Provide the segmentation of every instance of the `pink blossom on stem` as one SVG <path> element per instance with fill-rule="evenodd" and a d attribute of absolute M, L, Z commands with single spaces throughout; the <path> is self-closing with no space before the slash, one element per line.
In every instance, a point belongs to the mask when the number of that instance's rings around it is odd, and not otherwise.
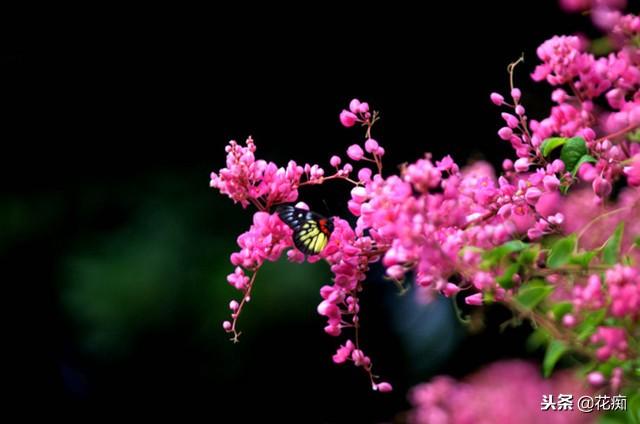
<path fill-rule="evenodd" d="M 629 185 L 636 187 L 640 187 L 640 155 L 635 155 L 631 160 L 631 165 L 624 167 L 624 174 L 626 175 Z"/>
<path fill-rule="evenodd" d="M 624 329 L 619 327 L 612 327 L 600 326 L 591 338 L 591 343 L 601 345 L 596 351 L 597 360 L 604 361 L 615 355 L 618 359 L 625 359 L 628 346 Z"/>
<path fill-rule="evenodd" d="M 358 161 L 362 159 L 364 155 L 364 152 L 360 146 L 356 144 L 353 144 L 348 148 L 347 153 L 348 157 L 354 161 Z"/>
<path fill-rule="evenodd" d="M 494 92 L 495 93 L 491 93 L 490 98 L 493 103 L 498 106 L 501 106 L 504 102 L 504 98 L 503 96 L 499 94 Z"/>
<path fill-rule="evenodd" d="M 343 110 L 340 114 L 339 119 L 340 117 L 340 121 L 344 127 L 353 127 L 358 120 L 358 119 L 357 115 L 352 112 L 345 110 Z"/>

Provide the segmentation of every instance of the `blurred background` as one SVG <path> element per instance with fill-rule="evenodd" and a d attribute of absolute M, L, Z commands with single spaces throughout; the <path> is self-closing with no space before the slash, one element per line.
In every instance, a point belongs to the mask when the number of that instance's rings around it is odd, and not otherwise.
<path fill-rule="evenodd" d="M 374 363 L 375 371 L 395 385 L 390 396 L 372 392 L 362 372 L 350 366 L 336 366 L 330 361 L 339 341 L 323 333 L 324 319 L 316 314 L 320 287 L 331 278 L 326 264 L 267 263 L 258 279 L 252 301 L 241 318 L 242 342 L 232 345 L 220 324 L 228 315 L 227 304 L 237 293 L 226 281 L 236 237 L 250 226 L 252 213 L 209 188 L 209 173 L 225 165 L 225 143 L 254 136 L 258 157 L 284 165 L 290 159 L 328 166 L 328 159 L 363 138 L 360 130 L 340 128 L 338 113 L 354 96 L 369 102 L 383 117 L 374 134 L 386 149 L 386 173 L 430 150 L 436 158 L 449 153 L 461 164 L 482 158 L 498 166 L 504 157 L 512 157 L 509 146 L 494 135 L 500 126 L 499 111 L 488 101 L 490 91 L 508 92 L 507 64 L 524 53 L 526 59 L 515 77 L 531 117 L 542 117 L 550 104 L 548 87 L 531 82 L 528 75 L 536 64 L 535 47 L 556 33 L 592 32 L 589 18 L 563 14 L 554 1 L 445 3 L 376 16 L 352 15 L 339 9 L 300 13 L 299 18 L 285 18 L 291 10 L 269 10 L 282 18 L 255 18 L 218 11 L 198 22 L 146 19 L 154 29 L 125 32 L 114 26 L 96 41 L 75 33 L 74 45 L 61 46 L 46 38 L 36 45 L 8 46 L 1 56 L 2 82 L 3 159 L 0 200 L 0 240 L 12 340 L 8 347 L 18 359 L 7 363 L 16 381 L 9 392 L 19 400 L 50 401 L 58 412 L 91 416 L 127 411 L 148 414 L 205 411 L 206 420 L 230 416 L 243 420 L 258 411 L 263 419 L 315 422 L 377 422 L 394 420 L 407 408 L 406 390 L 442 372 L 461 377 L 498 358 L 538 357 L 524 348 L 529 328 L 499 330 L 509 313 L 493 307 L 469 329 L 458 324 L 449 301 L 441 299 L 427 306 L 417 302 L 413 292 L 401 297 L 374 266 L 362 300 L 362 341 Z M 303 189 L 300 197 L 322 214 L 347 216 L 348 185 L 337 183 Z"/>

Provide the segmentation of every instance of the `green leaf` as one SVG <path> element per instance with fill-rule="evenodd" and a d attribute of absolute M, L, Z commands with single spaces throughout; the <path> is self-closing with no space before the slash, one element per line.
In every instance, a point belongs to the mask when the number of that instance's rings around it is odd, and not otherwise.
<path fill-rule="evenodd" d="M 634 247 L 640 247 L 640 236 L 638 237 L 636 237 L 633 244 Z"/>
<path fill-rule="evenodd" d="M 588 151 L 586 144 L 583 138 L 579 137 L 575 137 L 567 140 L 563 146 L 561 152 L 560 159 L 564 162 L 566 171 L 572 171 L 575 167 L 579 160 L 585 155 L 587 155 Z"/>
<path fill-rule="evenodd" d="M 562 266 L 567 263 L 570 259 L 573 253 L 576 246 L 576 242 L 577 238 L 575 234 L 572 234 L 568 236 L 558 240 L 552 245 L 551 250 L 549 256 L 547 260 L 547 265 L 551 268 L 557 268 Z"/>
<path fill-rule="evenodd" d="M 618 260 L 620 253 L 622 239 L 624 228 L 624 222 L 620 222 L 616 228 L 613 234 L 607 241 L 603 249 L 603 261 L 605 264 L 612 265 L 618 262 Z"/>
<path fill-rule="evenodd" d="M 640 392 L 636 392 L 628 401 L 627 413 L 631 422 L 635 424 L 640 424 Z"/>
<path fill-rule="evenodd" d="M 539 255 L 540 251 L 540 246 L 536 244 L 528 247 L 522 250 L 519 255 L 517 259 L 518 264 L 524 266 L 528 266 L 533 264 L 537 259 Z"/>
<path fill-rule="evenodd" d="M 520 251 L 528 247 L 530 245 L 519 240 L 512 240 L 483 253 L 483 259 L 488 262 L 492 265 L 500 261 L 504 257 L 509 254 Z"/>
<path fill-rule="evenodd" d="M 596 256 L 597 252 L 595 251 L 587 251 L 571 256 L 569 262 L 572 264 L 579 265 L 584 268 L 588 267 L 592 259 Z"/>
<path fill-rule="evenodd" d="M 593 163 L 597 163 L 597 160 L 593 157 L 587 154 L 586 154 L 581 157 L 580 158 L 574 167 L 571 172 L 574 178 L 577 173 L 581 165 L 588 162 Z"/>
<path fill-rule="evenodd" d="M 540 147 L 540 149 L 544 157 L 546 157 L 555 149 L 565 144 L 569 140 L 565 137 L 552 137 L 544 140 Z"/>
<path fill-rule="evenodd" d="M 596 328 L 603 320 L 606 314 L 606 309 L 600 309 L 586 316 L 585 318 L 576 328 L 577 339 L 580 341 L 586 340 L 590 336 L 592 335 Z"/>
<path fill-rule="evenodd" d="M 543 362 L 543 374 L 545 378 L 549 377 L 558 361 L 561 357 L 568 349 L 564 342 L 557 340 L 552 340 L 550 344 L 548 345 Z"/>
<path fill-rule="evenodd" d="M 608 411 L 601 415 L 600 415 L 595 423 L 598 424 L 638 424 L 633 422 L 626 418 L 628 412 L 618 411 Z"/>
<path fill-rule="evenodd" d="M 551 338 L 548 332 L 541 327 L 537 327 L 529 336 L 526 341 L 526 347 L 529 352 L 535 351 L 543 346 L 546 346 Z"/>
<path fill-rule="evenodd" d="M 614 50 L 614 46 L 609 36 L 604 36 L 591 40 L 589 47 L 590 52 L 597 56 L 601 56 L 606 55 Z"/>
<path fill-rule="evenodd" d="M 554 291 L 554 287 L 541 280 L 533 280 L 524 284 L 523 284 L 514 299 L 522 306 L 528 309 L 533 309 Z"/>
<path fill-rule="evenodd" d="M 556 320 L 560 320 L 566 314 L 571 312 L 573 308 L 573 304 L 568 301 L 564 301 L 566 302 L 561 302 L 557 303 L 552 306 L 551 306 L 550 310 Z"/>
<path fill-rule="evenodd" d="M 514 286 L 513 277 L 519 270 L 519 263 L 513 263 L 508 266 L 505 270 L 503 274 L 497 277 L 496 280 L 500 285 L 502 287 L 506 289 L 512 288 Z"/>

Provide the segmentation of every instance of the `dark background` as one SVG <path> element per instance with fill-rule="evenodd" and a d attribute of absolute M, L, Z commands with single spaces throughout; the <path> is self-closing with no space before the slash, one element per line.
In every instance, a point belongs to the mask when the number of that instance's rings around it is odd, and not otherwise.
<path fill-rule="evenodd" d="M 244 333 L 239 344 L 233 346 L 221 328 L 229 300 L 238 296 L 225 280 L 236 237 L 250 225 L 252 211 L 244 210 L 208 187 L 210 171 L 224 167 L 224 146 L 230 138 L 242 141 L 251 134 L 258 145 L 257 156 L 284 165 L 288 159 L 328 166 L 328 159 L 362 138 L 360 130 L 340 128 L 338 113 L 354 96 L 367 101 L 383 115 L 374 135 L 386 149 L 386 172 L 431 150 L 436 158 L 450 152 L 459 163 L 482 157 L 497 165 L 512 152 L 495 134 L 501 125 L 498 109 L 488 101 L 490 91 L 508 92 L 507 64 L 525 53 L 525 62 L 515 77 L 531 117 L 542 117 L 550 104 L 548 87 L 531 82 L 528 75 L 536 64 L 535 47 L 554 34 L 591 31 L 588 17 L 566 15 L 552 2 L 450 2 L 413 10 L 353 14 L 345 9 L 252 11 L 252 15 L 219 11 L 199 16 L 196 22 L 176 16 L 159 20 L 149 14 L 130 31 L 113 24 L 95 39 L 76 32 L 71 45 L 46 38 L 6 48 L 0 62 L 3 145 L 0 205 L 0 241 L 11 337 L 10 394 L 26 405 L 23 412 L 50 412 L 94 418 L 113 413 L 156 415 L 203 412 L 206 420 L 234 416 L 240 420 L 258 412 L 263 419 L 335 422 L 391 420 L 407 408 L 406 389 L 441 372 L 462 376 L 497 358 L 529 355 L 523 346 L 528 329 L 498 331 L 498 325 L 510 316 L 503 310 L 490 308 L 485 327 L 470 333 L 457 324 L 448 302 L 442 300 L 428 307 L 417 304 L 412 293 L 400 298 L 374 268 L 362 304 L 363 342 L 374 361 L 375 371 L 395 384 L 393 395 L 372 393 L 362 371 L 330 362 L 338 340 L 323 334 L 323 319 L 317 315 L 318 289 L 331 278 L 325 265 L 266 265 L 240 324 Z M 347 185 L 336 183 L 305 189 L 300 196 L 321 213 L 346 216 Z"/>

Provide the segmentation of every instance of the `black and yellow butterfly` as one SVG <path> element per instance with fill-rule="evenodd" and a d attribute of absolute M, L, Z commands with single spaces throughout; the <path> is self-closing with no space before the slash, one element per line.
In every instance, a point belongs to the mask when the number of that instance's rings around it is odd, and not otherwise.
<path fill-rule="evenodd" d="M 281 205 L 276 210 L 281 220 L 289 226 L 293 231 L 293 239 L 295 247 L 306 255 L 315 255 L 320 253 L 328 243 L 331 234 L 334 228 L 333 221 L 314 212 L 303 209 L 297 208 L 291 205 Z"/>

